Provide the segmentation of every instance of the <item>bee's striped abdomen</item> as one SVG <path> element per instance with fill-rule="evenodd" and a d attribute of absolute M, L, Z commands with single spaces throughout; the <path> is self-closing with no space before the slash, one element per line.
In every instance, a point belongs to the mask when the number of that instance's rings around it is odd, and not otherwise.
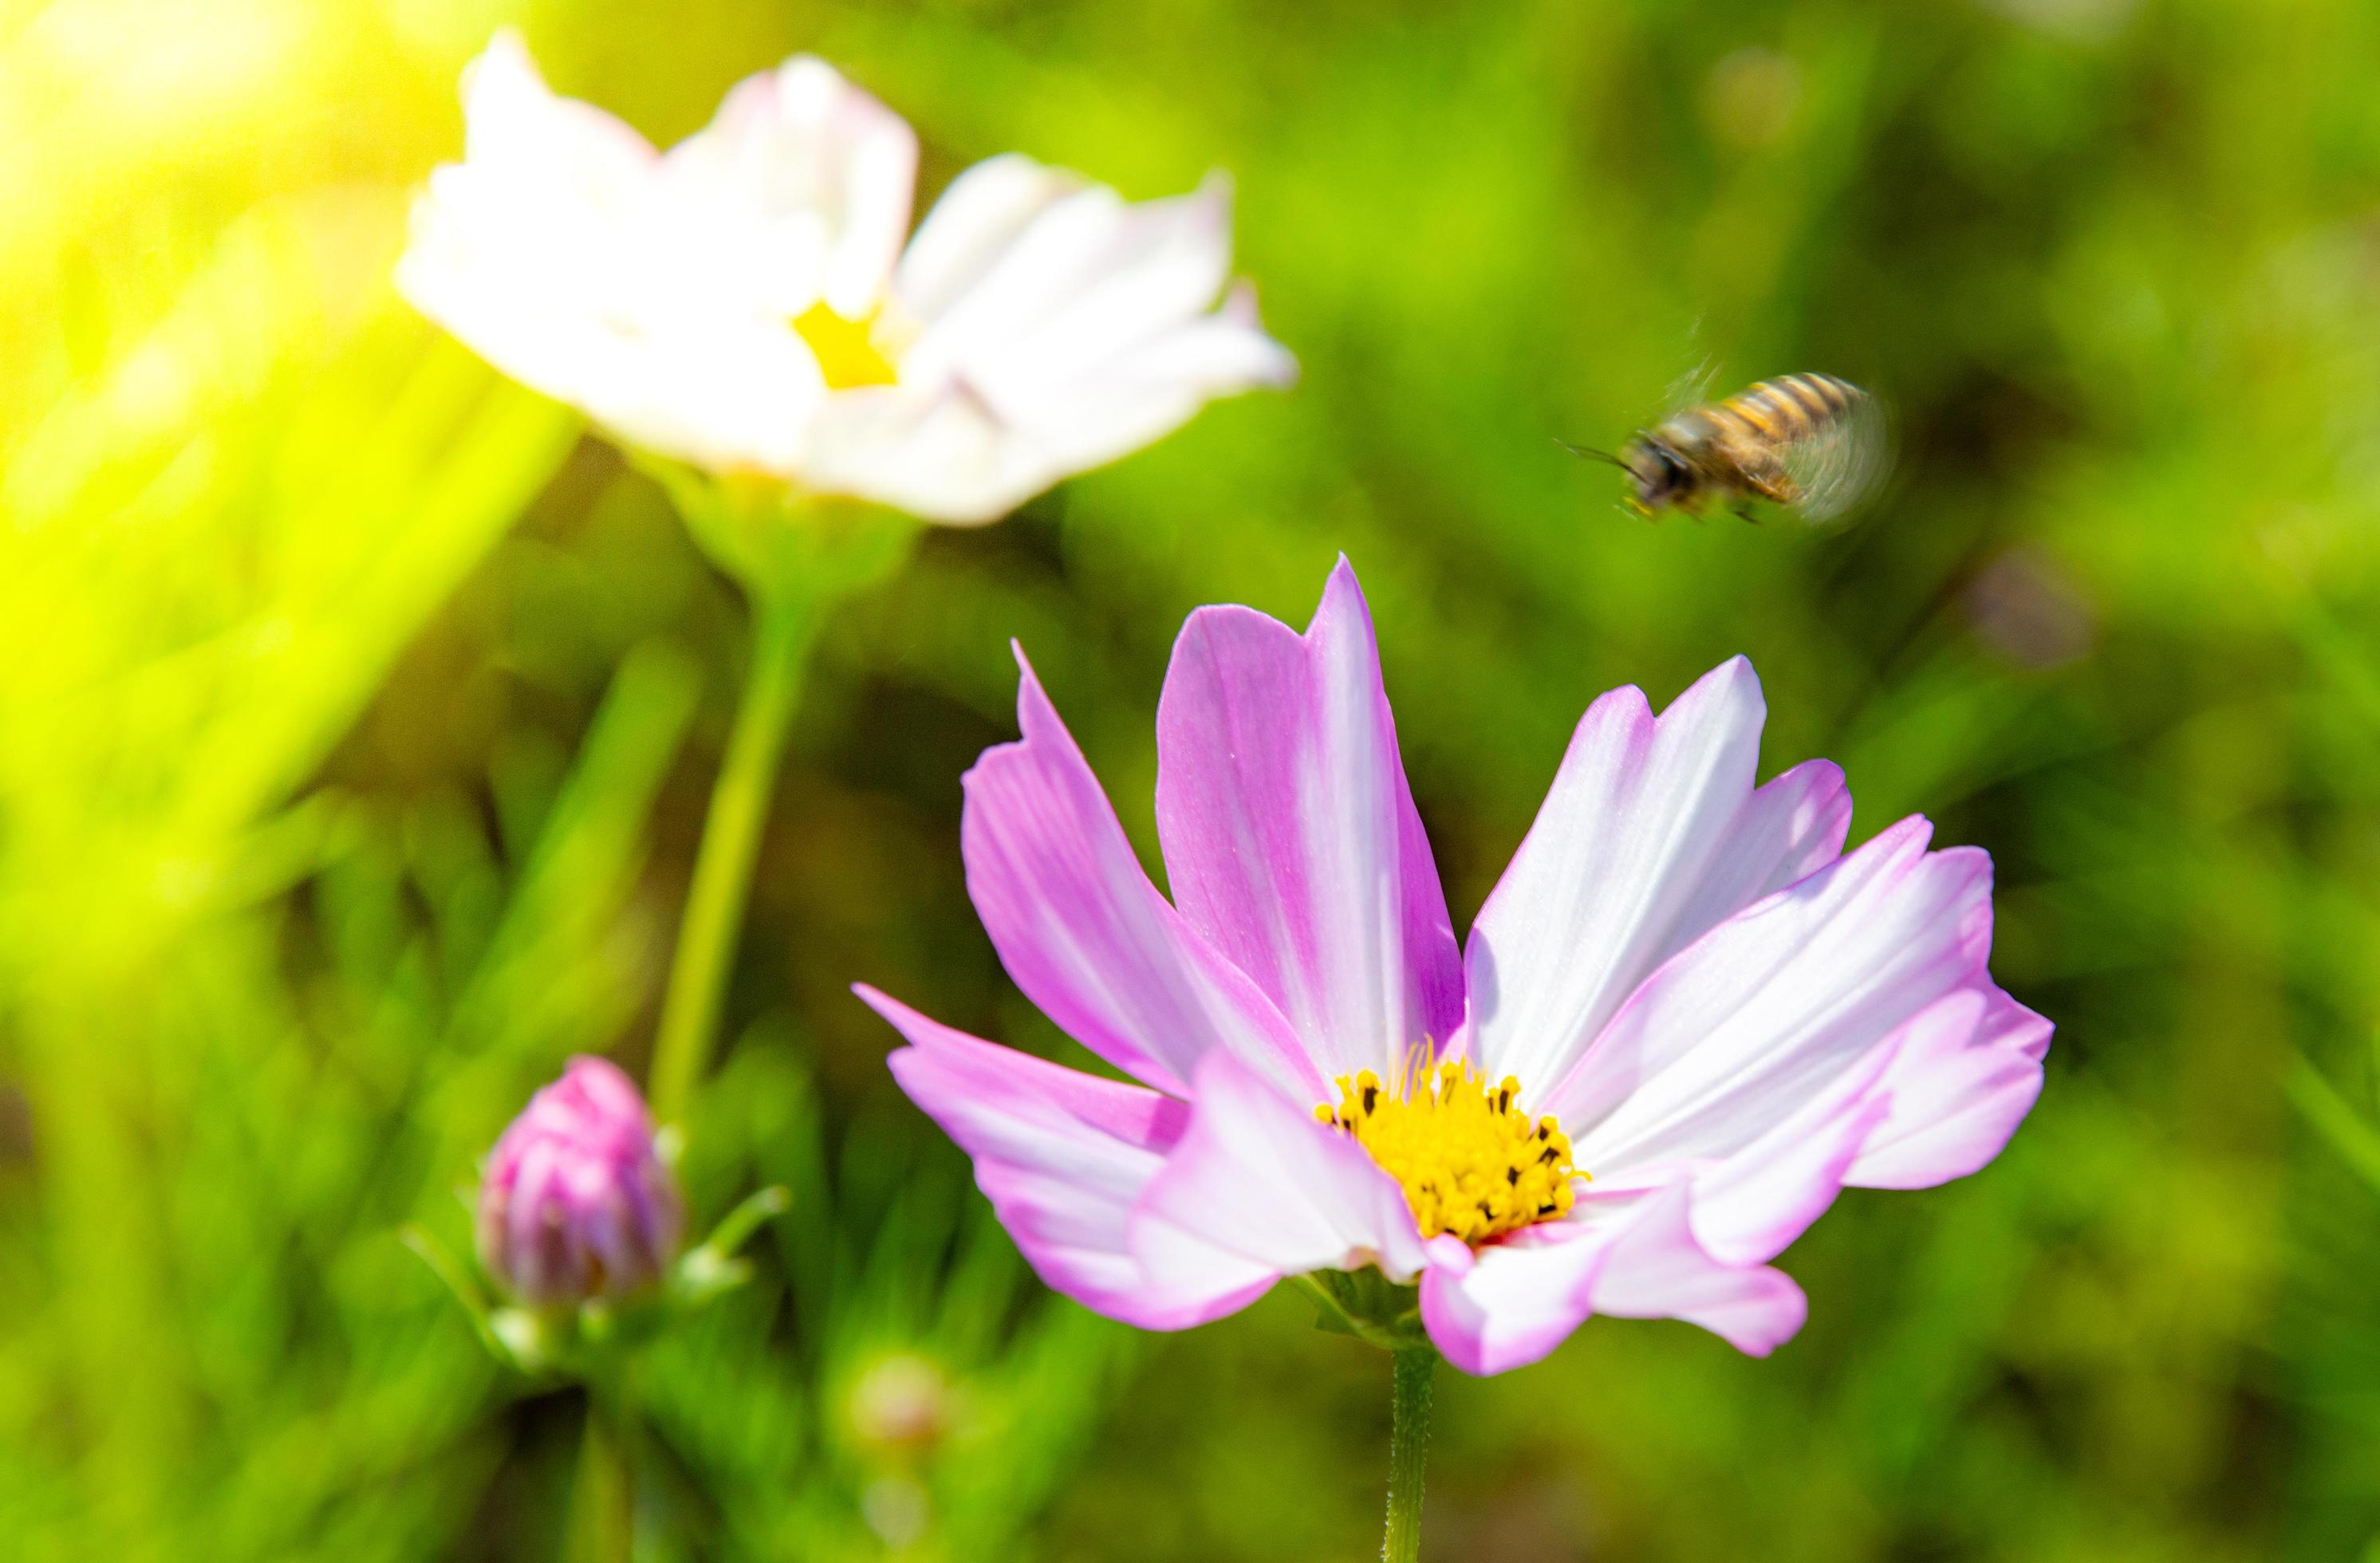
<path fill-rule="evenodd" d="M 1846 413 L 1864 394 L 1856 387 L 1829 374 L 1798 373 L 1755 383 L 1714 409 L 1754 429 L 1768 440 L 1783 442 L 1809 437 Z"/>

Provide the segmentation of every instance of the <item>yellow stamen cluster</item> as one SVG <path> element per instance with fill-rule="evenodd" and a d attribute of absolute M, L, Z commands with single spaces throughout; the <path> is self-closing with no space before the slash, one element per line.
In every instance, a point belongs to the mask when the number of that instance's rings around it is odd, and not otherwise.
<path fill-rule="evenodd" d="M 1337 1078 L 1340 1105 L 1318 1104 L 1314 1118 L 1354 1136 L 1380 1167 L 1399 1181 L 1424 1238 L 1446 1232 L 1472 1244 L 1569 1212 L 1574 1202 L 1573 1179 L 1584 1177 L 1571 1164 L 1572 1145 L 1552 1115 L 1535 1121 L 1514 1106 L 1520 1083 L 1510 1076 L 1491 1088 L 1484 1072 L 1452 1060 L 1415 1069 L 1402 1089 L 1385 1084 L 1371 1071 Z"/>
<path fill-rule="evenodd" d="M 880 345 L 879 310 L 855 321 L 837 313 L 821 299 L 793 320 L 794 328 L 812 350 L 829 390 L 841 390 L 895 384 L 898 379 L 896 368 Z"/>

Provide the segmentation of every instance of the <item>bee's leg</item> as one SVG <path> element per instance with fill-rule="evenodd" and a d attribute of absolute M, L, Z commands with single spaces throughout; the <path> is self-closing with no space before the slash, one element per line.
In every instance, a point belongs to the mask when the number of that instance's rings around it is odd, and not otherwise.
<path fill-rule="evenodd" d="M 1760 466 L 1747 468 L 1742 476 L 1744 484 L 1755 496 L 1776 504 L 1790 506 L 1799 503 L 1801 497 L 1799 489 L 1780 464 L 1767 463 Z"/>
<path fill-rule="evenodd" d="M 1733 513 L 1737 518 L 1750 525 L 1759 526 L 1759 519 L 1748 504 L 1738 504 Z"/>

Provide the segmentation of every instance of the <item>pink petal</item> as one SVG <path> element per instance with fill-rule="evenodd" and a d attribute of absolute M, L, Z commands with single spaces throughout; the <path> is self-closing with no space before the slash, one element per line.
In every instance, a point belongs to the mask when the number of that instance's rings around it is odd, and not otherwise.
<path fill-rule="evenodd" d="M 2038 1094 L 2048 1024 L 1979 978 L 1923 1007 L 1877 1043 L 1854 1055 L 1804 1060 L 1804 1072 L 1767 1094 L 1751 1090 L 1699 1124 L 1706 1154 L 1682 1161 L 1639 1160 L 1628 1169 L 1627 1181 L 1687 1189 L 1691 1228 L 1698 1247 L 1724 1265 L 1755 1265 L 1780 1253 L 1830 1206 L 1843 1186 L 1919 1187 L 1973 1172 L 1998 1153 Z"/>
<path fill-rule="evenodd" d="M 1471 1265 L 1437 1263 L 1422 1279 L 1423 1317 L 1434 1343 L 1454 1365 L 1476 1375 L 1500 1373 L 1542 1360 L 1595 1313 L 1621 1317 L 1676 1317 L 1712 1330 L 1746 1352 L 1762 1356 L 1799 1328 L 1806 1310 L 1802 1293 L 1787 1276 L 1764 1266 L 1731 1262 L 1711 1253 L 1695 1237 L 1688 1192 L 1682 1185 L 1582 1209 L 1571 1218 L 1531 1228 L 1479 1251 Z"/>
<path fill-rule="evenodd" d="M 1955 993 L 1913 1021 L 1879 1087 L 1887 1104 L 1887 1116 L 1866 1137 L 1845 1181 L 1859 1186 L 1908 1189 L 1929 1186 L 1976 1171 L 1998 1154 L 2036 1099 L 2043 1084 L 2042 1060 L 2052 1031 L 2050 1023 L 1993 988 Z"/>
<path fill-rule="evenodd" d="M 1145 1328 L 1183 1328 L 1238 1309 L 1264 1289 L 1262 1285 L 1207 1290 L 1153 1283 L 1127 1249 L 1129 1212 L 1183 1134 L 1190 1113 L 1184 1105 L 1152 1091 L 1083 1074 L 947 1028 L 871 988 L 856 990 L 911 1042 L 888 1060 L 904 1091 L 975 1158 L 978 1182 L 1034 1269 L 1053 1289 L 1102 1314 Z"/>
<path fill-rule="evenodd" d="M 1624 1221 L 1593 1282 L 1593 1306 L 1597 1313 L 1621 1317 L 1666 1317 L 1682 1319 L 1716 1333 L 1747 1354 L 1763 1357 L 1798 1331 L 1806 1316 L 1806 1299 L 1797 1285 L 1781 1272 L 1760 1266 L 1731 1266 L 1716 1259 L 1696 1241 L 1688 1215 L 1688 1196 L 1682 1189 L 1647 1197 Z"/>
<path fill-rule="evenodd" d="M 1648 1163 L 1733 1156 L 1830 1088 L 1897 1029 L 1949 992 L 1984 984 L 1990 933 L 1990 860 L 1973 848 L 1926 853 L 1930 826 L 1915 817 L 1885 831 L 1867 845 L 1724 923 L 1672 959 L 1645 982 L 1545 1102 L 1572 1133 L 1578 1165 L 1597 1174 Z"/>
<path fill-rule="evenodd" d="M 1351 567 L 1342 559 L 1305 636 L 1245 607 L 1208 607 L 1193 613 L 1177 640 L 1159 710 L 1158 821 L 1170 878 L 1182 914 L 1275 1000 L 1325 1075 L 1391 1067 L 1425 1038 L 1444 1043 L 1462 1020 L 1459 959 L 1436 869 L 1403 775 L 1366 607 Z"/>
<path fill-rule="evenodd" d="M 1899 1050 L 1897 1038 L 1872 1048 L 1798 1108 L 1744 1147 L 1691 1181 L 1690 1221 L 1697 1244 L 1714 1258 L 1731 1265 L 1755 1265 L 1778 1255 L 1831 1206 L 1868 1139 L 1888 1112 L 1889 1101 L 1876 1087 Z"/>
<path fill-rule="evenodd" d="M 1350 1136 L 1322 1125 L 1236 1060 L 1216 1051 L 1200 1063 L 1189 1131 L 1144 1193 L 1132 1222 L 1132 1249 L 1154 1281 L 1201 1294 L 1220 1294 L 1322 1268 L 1355 1268 L 1375 1261 L 1392 1279 L 1409 1279 L 1430 1260 L 1400 1186 Z"/>
<path fill-rule="evenodd" d="M 1662 963 L 1729 916 L 1833 859 L 1840 851 L 1852 808 L 1839 769 L 1823 760 L 1801 766 L 1754 790 L 1765 703 L 1750 664 L 1739 657 L 1707 674 L 1655 720 L 1641 692 L 1626 687 L 1599 697 L 1582 719 L 1537 819 L 1479 915 L 1464 954 L 1474 1053 L 1492 1075 L 1514 1074 L 1539 1091 L 1562 1079 L 1637 986 Z"/>
<path fill-rule="evenodd" d="M 1318 1102 L 1326 1090 L 1281 1015 L 1255 987 L 1185 924 L 1148 881 L 1093 774 L 1020 652 L 1019 742 L 990 749 L 965 776 L 962 842 L 971 894 L 986 929 L 1014 980 L 1060 1027 L 1127 1072 L 1179 1096 L 1202 1056 L 1219 1048 L 1257 1066 L 1298 1098 Z"/>
<path fill-rule="evenodd" d="M 1609 1254 L 1610 1234 L 1582 1223 L 1549 1223 L 1478 1252 L 1470 1266 L 1434 1266 L 1421 1281 L 1423 1319 L 1433 1343 L 1456 1367 L 1475 1375 L 1494 1375 L 1539 1361 L 1567 1339 L 1592 1313 L 1592 1283 Z"/>

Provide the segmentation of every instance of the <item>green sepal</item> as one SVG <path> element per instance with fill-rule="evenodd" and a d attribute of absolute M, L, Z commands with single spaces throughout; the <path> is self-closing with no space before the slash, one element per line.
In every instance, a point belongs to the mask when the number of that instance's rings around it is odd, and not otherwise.
<path fill-rule="evenodd" d="M 751 1275 L 750 1264 L 735 1255 L 764 1222 L 784 1213 L 791 1206 L 790 1191 L 778 1184 L 759 1190 L 740 1203 L 719 1223 L 706 1242 L 688 1251 L 674 1268 L 669 1288 L 672 1300 L 686 1308 L 698 1307 L 747 1282 Z"/>
<path fill-rule="evenodd" d="M 776 600 L 794 596 L 814 602 L 831 602 L 888 576 L 905 559 L 921 525 L 904 514 L 853 498 L 811 492 L 778 479 L 755 474 L 716 473 L 648 454 L 638 454 L 634 464 L 665 488 L 695 541 L 722 570 L 738 580 L 756 600 Z"/>
<path fill-rule="evenodd" d="M 1295 1278 L 1315 1298 L 1319 1307 L 1317 1327 L 1326 1332 L 1348 1335 L 1391 1352 L 1430 1345 L 1420 1313 L 1418 1286 L 1395 1284 L 1375 1267 L 1354 1271 L 1324 1270 Z"/>

